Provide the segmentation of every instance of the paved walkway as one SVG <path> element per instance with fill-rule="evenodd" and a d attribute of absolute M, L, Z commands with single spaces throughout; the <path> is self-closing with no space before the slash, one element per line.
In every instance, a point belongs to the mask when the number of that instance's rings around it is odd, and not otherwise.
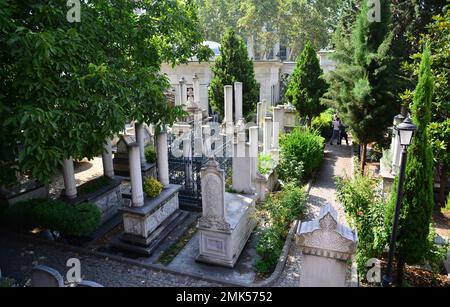
<path fill-rule="evenodd" d="M 324 160 L 318 173 L 315 181 L 310 190 L 309 200 L 310 210 L 307 219 L 310 220 L 317 218 L 321 208 L 325 203 L 329 203 L 338 211 L 339 219 L 342 223 L 346 224 L 345 217 L 345 213 L 343 208 L 336 200 L 334 177 L 339 176 L 349 176 L 353 173 L 352 164 L 352 146 L 344 146 L 331 145 L 327 144 L 325 150 Z M 280 278 L 275 285 L 282 287 L 296 287 L 300 285 L 301 262 L 301 251 L 293 241 L 289 252 L 285 268 Z"/>
<path fill-rule="evenodd" d="M 67 270 L 66 263 L 69 258 L 75 257 L 80 259 L 83 278 L 95 281 L 107 286 L 181 286 L 214 287 L 222 285 L 205 281 L 195 278 L 129 265 L 106 258 L 102 258 L 89 255 L 80 255 L 60 247 L 51 245 L 33 244 L 19 240 L 5 237 L 0 235 L 0 267 L 2 275 L 14 278 L 22 284 L 29 278 L 31 267 L 37 264 L 47 265 L 56 269 L 64 276 Z M 325 151 L 325 157 L 316 179 L 311 188 L 309 200 L 311 210 L 308 219 L 317 217 L 321 206 L 326 202 L 331 203 L 338 212 L 340 220 L 344 221 L 344 212 L 341 206 L 336 202 L 335 195 L 334 177 L 352 174 L 351 151 L 351 146 L 333 146 L 327 145 Z M 292 244 L 285 267 L 280 278 L 274 286 L 299 286 L 301 263 L 301 253 L 295 244 Z M 82 163 L 78 180 L 83 181 L 101 174 L 101 160 L 97 160 Z M 56 182 L 54 192 L 58 193 L 61 185 Z"/>

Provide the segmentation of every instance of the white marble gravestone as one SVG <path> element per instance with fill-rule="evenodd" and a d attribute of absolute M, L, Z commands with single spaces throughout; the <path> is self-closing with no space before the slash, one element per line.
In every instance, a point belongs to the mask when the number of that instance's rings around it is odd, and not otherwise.
<path fill-rule="evenodd" d="M 225 181 L 224 172 L 213 158 L 210 158 L 206 166 L 201 172 L 203 213 L 200 219 L 197 227 L 199 231 L 199 254 L 196 259 L 198 261 L 228 267 L 234 267 L 239 256 L 256 224 L 252 217 L 255 207 L 255 203 L 254 199 L 238 194 L 225 193 Z"/>
<path fill-rule="evenodd" d="M 296 242 L 302 251 L 302 269 L 300 281 L 300 286 L 305 287 L 313 286 L 326 287 L 342 287 L 347 286 L 346 280 L 348 268 L 347 261 L 353 257 L 356 250 L 357 240 L 355 232 L 338 222 L 337 213 L 329 203 L 321 208 L 319 219 L 316 220 L 299 223 L 296 235 Z"/>

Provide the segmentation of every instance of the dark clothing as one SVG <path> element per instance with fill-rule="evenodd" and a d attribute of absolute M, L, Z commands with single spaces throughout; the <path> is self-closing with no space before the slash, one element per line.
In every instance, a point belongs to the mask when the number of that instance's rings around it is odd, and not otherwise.
<path fill-rule="evenodd" d="M 341 122 L 340 125 L 340 133 L 339 140 L 338 144 L 340 145 L 342 142 L 342 138 L 344 138 L 346 142 L 346 145 L 348 145 L 348 134 L 347 134 L 345 125 Z"/>

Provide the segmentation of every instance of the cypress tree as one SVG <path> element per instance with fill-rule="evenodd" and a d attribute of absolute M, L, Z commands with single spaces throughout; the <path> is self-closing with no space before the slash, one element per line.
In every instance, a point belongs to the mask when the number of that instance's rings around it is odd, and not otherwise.
<path fill-rule="evenodd" d="M 393 94 L 394 81 L 396 77 L 395 73 L 392 69 L 393 58 L 390 54 L 390 48 L 392 37 L 390 18 L 390 0 L 380 0 L 380 7 L 380 22 L 371 22 L 368 18 L 369 9 L 367 1 L 362 1 L 360 12 L 353 26 L 351 35 L 347 36 L 344 31 L 341 36 L 348 40 L 349 44 L 343 43 L 335 46 L 341 49 L 335 53 L 340 57 L 336 71 L 331 74 L 330 81 L 331 85 L 326 97 L 338 111 L 340 116 L 349 127 L 353 137 L 361 146 L 361 169 L 363 173 L 366 159 L 367 144 L 383 140 L 386 129 L 391 123 L 393 117 L 400 109 L 399 105 Z"/>
<path fill-rule="evenodd" d="M 429 230 L 434 202 L 433 197 L 433 185 L 432 152 L 427 131 L 427 127 L 431 119 L 431 111 L 433 91 L 433 78 L 431 72 L 431 67 L 430 50 L 427 46 L 422 56 L 419 74 L 419 80 L 415 90 L 412 108 L 412 119 L 418 129 L 408 150 L 408 159 L 405 172 L 404 194 L 401 207 L 396 245 L 397 261 L 397 283 L 401 286 L 403 278 L 403 269 L 405 263 L 414 264 L 421 263 L 428 249 L 428 240 Z M 390 225 L 394 210 L 396 195 L 393 193 L 387 216 L 387 220 Z"/>
<path fill-rule="evenodd" d="M 208 93 L 209 99 L 212 109 L 223 117 L 224 115 L 224 85 L 232 85 L 236 82 L 243 82 L 243 116 L 248 119 L 251 114 L 255 112 L 257 103 L 259 99 L 259 84 L 256 82 L 254 72 L 252 60 L 248 56 L 246 45 L 241 37 L 237 35 L 233 29 L 228 29 L 225 33 L 221 43 L 220 54 L 216 59 L 212 69 L 214 76 L 211 81 Z"/>
<path fill-rule="evenodd" d="M 296 64 L 295 68 L 290 78 L 288 88 L 286 94 L 286 98 L 294 105 L 301 116 L 308 116 L 310 120 L 324 110 L 324 106 L 320 104 L 320 99 L 326 91 L 327 86 L 326 82 L 322 77 L 323 73 L 316 53 L 310 41 L 308 41 L 303 51 L 298 58 Z"/>

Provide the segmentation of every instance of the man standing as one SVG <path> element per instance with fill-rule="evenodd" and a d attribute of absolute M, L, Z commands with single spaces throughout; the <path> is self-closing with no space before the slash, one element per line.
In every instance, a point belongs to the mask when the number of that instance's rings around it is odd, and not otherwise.
<path fill-rule="evenodd" d="M 340 123 L 339 118 L 335 115 L 333 120 L 332 123 L 333 129 L 332 136 L 330 141 L 330 145 L 333 145 L 333 140 L 336 139 L 336 143 L 339 144 L 340 136 Z"/>

